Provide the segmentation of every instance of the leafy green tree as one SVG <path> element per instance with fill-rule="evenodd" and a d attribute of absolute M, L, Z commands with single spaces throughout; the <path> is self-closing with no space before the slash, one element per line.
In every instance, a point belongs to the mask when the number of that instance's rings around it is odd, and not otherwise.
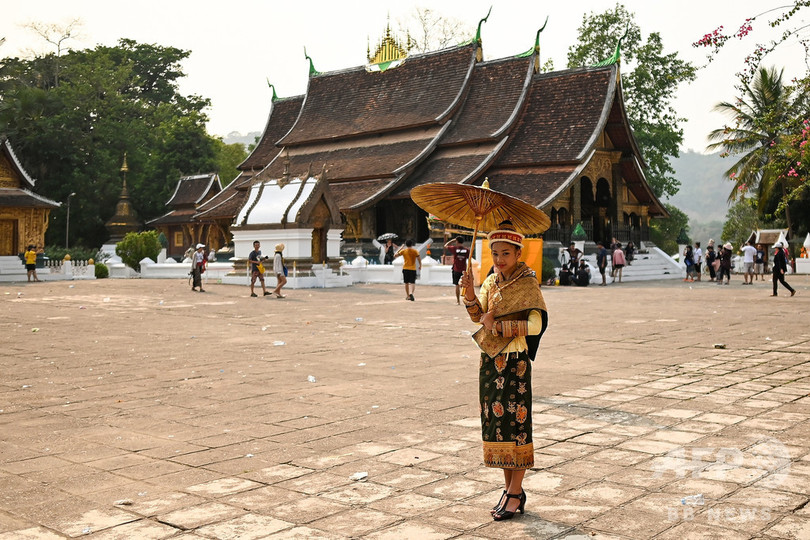
<path fill-rule="evenodd" d="M 723 226 L 722 239 L 725 242 L 731 242 L 733 246 L 738 247 L 742 246 L 749 237 L 752 231 L 759 229 L 762 226 L 758 216 L 756 199 L 742 197 L 734 205 L 729 208 L 726 217 L 726 221 Z"/>
<path fill-rule="evenodd" d="M 725 173 L 734 184 L 729 197 L 730 202 L 752 192 L 760 214 L 764 216 L 777 209 L 783 211 L 789 229 L 793 229 L 788 195 L 797 185 L 796 167 L 801 167 L 801 158 L 791 158 L 791 149 L 802 127 L 802 110 L 807 111 L 805 92 L 796 93 L 794 86 L 783 84 L 783 70 L 760 68 L 752 82 L 742 84 L 743 96 L 732 103 L 723 101 L 714 108 L 731 117 L 733 124 L 712 131 L 708 138 L 714 142 L 708 146 L 709 150 L 721 149 L 723 157 L 732 156 L 738 160 Z"/>
<path fill-rule="evenodd" d="M 689 218 L 685 213 L 676 207 L 668 203 L 663 204 L 671 216 L 668 218 L 651 220 L 650 231 L 650 238 L 655 245 L 668 254 L 678 253 L 678 238 L 682 230 L 687 236 L 689 232 Z"/>
<path fill-rule="evenodd" d="M 145 221 L 165 213 L 165 204 L 180 176 L 216 171 L 222 161 L 220 142 L 207 134 L 205 109 L 210 102 L 202 97 L 181 95 L 177 83 L 184 75 L 181 64 L 191 53 L 177 48 L 120 39 L 118 46 L 69 51 L 58 57 L 51 54 L 28 59 L 8 58 L 0 66 L 0 132 L 8 136 L 23 164 L 37 181 L 37 192 L 53 199 L 64 202 L 70 192 L 76 193 L 71 202 L 71 244 L 98 247 L 109 237 L 104 224 L 113 215 L 122 184 L 120 169 L 125 151 L 129 168 L 127 179 L 129 195 L 140 218 Z M 53 211 L 45 242 L 54 243 L 64 237 L 66 210 L 64 206 Z"/>
<path fill-rule="evenodd" d="M 246 159 L 248 154 L 243 143 L 238 143 L 226 144 L 220 139 L 216 139 L 214 144 L 215 148 L 215 160 L 216 164 L 215 169 L 219 175 L 223 186 L 227 185 L 236 177 L 239 171 L 235 168 Z"/>
<path fill-rule="evenodd" d="M 126 265 L 140 273 L 140 261 L 147 257 L 155 261 L 161 249 L 161 245 L 158 238 L 158 232 L 153 230 L 139 233 L 128 232 L 120 243 L 116 244 L 116 253 Z"/>
<path fill-rule="evenodd" d="M 625 66 L 622 70 L 622 86 L 629 120 L 635 136 L 649 168 L 646 172 L 647 178 L 657 197 L 671 196 L 677 193 L 680 184 L 668 159 L 678 156 L 683 137 L 683 129 L 678 125 L 686 120 L 678 116 L 672 103 L 679 84 L 695 80 L 696 68 L 689 62 L 679 59 L 677 53 L 665 53 L 660 35 L 654 32 L 649 34 L 644 42 L 640 28 L 634 21 L 634 14 L 618 3 L 612 10 L 584 15 L 582 23 L 578 30 L 577 44 L 570 47 L 568 53 L 568 67 L 577 67 L 593 65 L 605 59 L 624 35 L 621 45 L 622 57 Z"/>

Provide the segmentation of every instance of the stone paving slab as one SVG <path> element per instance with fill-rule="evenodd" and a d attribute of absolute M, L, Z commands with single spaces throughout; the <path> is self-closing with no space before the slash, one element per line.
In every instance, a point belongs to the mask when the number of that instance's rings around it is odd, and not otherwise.
<path fill-rule="evenodd" d="M 541 347 L 533 376 L 535 468 L 526 475 L 527 513 L 505 523 L 494 523 L 487 512 L 500 494 L 500 471 L 482 467 L 477 409 L 477 352 L 468 335 L 473 328 L 447 287 L 419 287 L 415 302 L 401 301 L 399 288 L 381 285 L 335 290 L 291 290 L 285 300 L 246 297 L 246 287 L 208 285 L 206 294 L 190 293 L 182 280 L 129 280 L 0 285 L 0 340 L 4 366 L 0 379 L 0 540 L 86 537 L 102 539 L 321 538 L 520 538 L 579 539 L 810 538 L 810 328 L 810 277 L 791 276 L 798 296 L 771 298 L 768 284 L 718 290 L 710 284 L 636 283 L 589 289 L 543 288 L 552 321 Z M 703 505 L 683 504 L 681 498 L 702 493 Z M 369 475 L 359 482 L 350 478 L 360 471 Z"/>

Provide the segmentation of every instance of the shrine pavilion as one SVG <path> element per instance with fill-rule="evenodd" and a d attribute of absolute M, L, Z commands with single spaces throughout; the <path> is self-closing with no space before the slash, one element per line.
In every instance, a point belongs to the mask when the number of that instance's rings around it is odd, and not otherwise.
<path fill-rule="evenodd" d="M 37 194 L 32 191 L 36 182 L 25 170 L 14 153 L 8 140 L 0 136 L 0 256 L 16 256 L 26 250 L 27 246 L 33 244 L 39 249 L 44 248 L 45 234 L 48 227 L 50 211 L 60 206 L 60 203 Z"/>
<path fill-rule="evenodd" d="M 601 65 L 542 73 L 540 68 L 539 30 L 532 49 L 511 57 L 484 61 L 480 25 L 475 38 L 468 43 L 424 54 L 412 54 L 387 33 L 368 64 L 325 73 L 317 72 L 311 58 L 307 94 L 279 99 L 273 90 L 272 106 L 262 137 L 249 157 L 239 167 L 239 176 L 229 185 L 198 208 L 194 220 L 220 224 L 216 231 L 227 242 L 230 228 L 253 184 L 286 177 L 306 177 L 309 170 L 325 170 L 331 194 L 345 222 L 344 250 L 355 250 L 383 233 L 393 232 L 421 242 L 431 235 L 425 213 L 409 199 L 410 189 L 433 181 L 480 185 L 487 176 L 491 188 L 520 198 L 545 211 L 552 219 L 552 227 L 544 235 L 545 241 L 567 243 L 574 226 L 581 222 L 589 240 L 648 240 L 650 218 L 669 216 L 645 179 L 646 165 L 629 125 L 622 94 L 619 55 Z"/>

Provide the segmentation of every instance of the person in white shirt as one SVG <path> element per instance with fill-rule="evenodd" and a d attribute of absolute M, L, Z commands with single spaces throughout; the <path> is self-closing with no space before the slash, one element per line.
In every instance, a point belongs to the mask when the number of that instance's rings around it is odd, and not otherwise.
<path fill-rule="evenodd" d="M 701 266 L 703 255 L 703 253 L 700 246 L 700 242 L 695 242 L 695 248 L 693 254 L 693 258 L 695 266 L 695 270 L 697 275 L 697 281 L 701 281 Z"/>
<path fill-rule="evenodd" d="M 743 254 L 744 278 L 744 284 L 753 284 L 754 274 L 754 263 L 757 252 L 756 248 L 752 246 L 750 241 L 745 244 L 741 250 Z"/>

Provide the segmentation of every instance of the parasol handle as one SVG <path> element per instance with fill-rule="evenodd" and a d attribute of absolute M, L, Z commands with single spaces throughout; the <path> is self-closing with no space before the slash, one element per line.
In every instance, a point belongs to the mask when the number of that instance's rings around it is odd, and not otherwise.
<path fill-rule="evenodd" d="M 470 252 L 468 259 L 467 268 L 467 272 L 472 278 L 472 261 L 480 223 L 483 216 L 480 217 L 476 216 L 476 220 Z M 463 297 L 465 296 L 465 288 L 462 287 L 460 295 Z"/>

